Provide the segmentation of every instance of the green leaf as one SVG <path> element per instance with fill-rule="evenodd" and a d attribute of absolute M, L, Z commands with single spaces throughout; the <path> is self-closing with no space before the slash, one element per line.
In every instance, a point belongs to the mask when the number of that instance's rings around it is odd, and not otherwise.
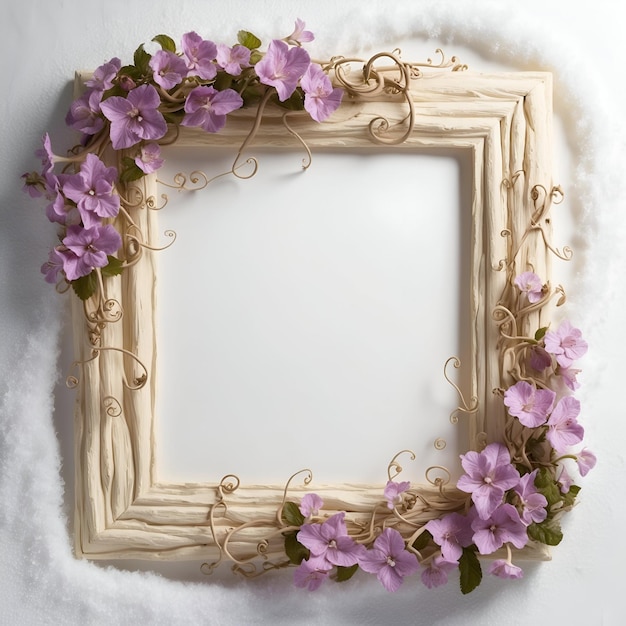
<path fill-rule="evenodd" d="M 553 520 L 547 520 L 541 523 L 534 523 L 529 526 L 527 530 L 529 537 L 538 542 L 551 546 L 556 546 L 563 540 L 563 534 L 559 524 Z"/>
<path fill-rule="evenodd" d="M 545 335 L 548 329 L 548 327 L 543 327 L 539 329 L 535 332 L 535 337 L 534 337 L 536 341 L 540 341 Z"/>
<path fill-rule="evenodd" d="M 163 50 L 175 53 L 176 51 L 176 45 L 173 39 L 167 35 L 161 34 L 154 37 L 152 41 L 159 44 Z"/>
<path fill-rule="evenodd" d="M 106 266 L 101 269 L 102 275 L 106 277 L 116 276 L 122 273 L 123 269 L 123 261 L 111 255 L 107 256 L 109 262 Z"/>
<path fill-rule="evenodd" d="M 335 578 L 337 582 L 344 582 L 348 580 L 355 574 L 358 569 L 358 564 L 354 564 L 353 566 L 337 566 L 337 572 Z"/>
<path fill-rule="evenodd" d="M 177 111 L 167 112 L 163 112 L 163 116 L 165 120 L 168 124 L 179 124 L 185 115 L 184 110 L 180 109 L 182 110 Z"/>
<path fill-rule="evenodd" d="M 214 88 L 219 91 L 222 91 L 232 87 L 233 81 L 233 77 L 229 74 L 225 72 L 218 72 L 218 73 L 213 84 Z"/>
<path fill-rule="evenodd" d="M 564 506 L 569 507 L 573 506 L 576 498 L 581 489 L 578 485 L 572 485 L 567 493 L 563 496 L 563 500 Z"/>
<path fill-rule="evenodd" d="M 138 180 L 144 176 L 145 176 L 145 172 L 139 168 L 133 160 L 127 157 L 123 159 L 123 164 L 127 166 L 122 170 L 122 171 L 119 177 L 120 182 L 126 183 Z M 127 163 L 127 159 L 131 162 Z"/>
<path fill-rule="evenodd" d="M 563 496 L 558 485 L 552 475 L 547 468 L 540 468 L 535 479 L 535 485 L 540 493 L 546 498 L 549 506 L 552 506 L 563 501 Z"/>
<path fill-rule="evenodd" d="M 536 488 L 542 488 L 554 483 L 554 480 L 550 471 L 544 467 L 540 467 L 536 475 L 534 483 Z"/>
<path fill-rule="evenodd" d="M 288 525 L 293 526 L 300 526 L 304 523 L 305 519 L 298 507 L 294 502 L 288 502 L 290 501 L 284 503 L 282 514 L 282 518 Z"/>
<path fill-rule="evenodd" d="M 432 536 L 430 532 L 424 529 L 418 536 L 412 545 L 414 549 L 419 551 L 424 549 L 432 540 Z"/>
<path fill-rule="evenodd" d="M 286 109 L 294 111 L 299 111 L 304 110 L 304 94 L 300 88 L 297 88 L 294 92 L 290 97 L 283 101 L 279 101 L 277 96 L 271 100 L 280 106 Z"/>
<path fill-rule="evenodd" d="M 151 58 L 151 55 L 145 51 L 143 43 L 134 51 L 134 65 L 141 73 L 145 75 L 149 70 L 149 62 Z"/>
<path fill-rule="evenodd" d="M 545 441 L 545 430 L 537 436 L 534 436 L 529 439 L 526 445 L 526 454 L 529 460 L 534 461 L 538 461 L 543 458 L 545 453 L 543 445 Z M 524 465 L 519 464 L 517 466 L 519 473 L 526 473 L 528 468 Z"/>
<path fill-rule="evenodd" d="M 79 298 L 84 301 L 86 300 L 94 294 L 97 288 L 97 281 L 96 272 L 92 271 L 91 273 L 75 280 L 70 283 L 74 291 Z"/>
<path fill-rule="evenodd" d="M 250 64 L 252 65 L 256 65 L 263 57 L 263 55 L 259 52 L 255 50 L 253 50 L 250 56 Z"/>
<path fill-rule="evenodd" d="M 147 70 L 143 70 L 133 65 L 129 65 L 121 68 L 118 73 L 118 77 L 127 76 L 137 83 L 142 82 L 146 77 Z M 122 93 L 118 94 L 111 94 L 114 95 L 122 95 L 126 96 L 128 93 L 121 89 Z"/>
<path fill-rule="evenodd" d="M 117 96 L 126 97 L 128 92 L 123 89 L 117 84 L 115 84 L 110 88 L 102 93 L 102 101 L 103 101 L 112 96 Z"/>
<path fill-rule="evenodd" d="M 251 50 L 258 49 L 261 45 L 261 40 L 249 31 L 240 30 L 237 35 L 238 43 L 242 45 Z"/>
<path fill-rule="evenodd" d="M 470 548 L 463 548 L 463 552 L 459 560 L 460 582 L 461 590 L 463 594 L 468 594 L 481 584 L 482 578 L 482 571 L 480 563 L 474 550 Z"/>
<path fill-rule="evenodd" d="M 310 551 L 297 540 L 297 531 L 293 531 L 284 533 L 285 539 L 285 552 L 291 563 L 298 566 L 302 561 L 310 556 Z"/>
<path fill-rule="evenodd" d="M 252 84 L 245 88 L 243 92 L 241 92 L 241 96 L 244 102 L 244 107 L 249 107 L 260 101 L 265 91 L 265 87 L 258 84 Z"/>

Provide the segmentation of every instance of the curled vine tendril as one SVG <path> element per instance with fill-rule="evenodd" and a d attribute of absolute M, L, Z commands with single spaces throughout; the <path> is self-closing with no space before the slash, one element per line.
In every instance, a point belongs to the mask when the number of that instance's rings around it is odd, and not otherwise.
<path fill-rule="evenodd" d="M 392 480 L 398 476 L 403 470 L 403 469 L 398 460 L 400 456 L 405 454 L 409 455 L 411 461 L 413 461 L 417 458 L 413 451 L 407 449 L 401 451 L 396 454 L 390 462 L 388 466 L 388 479 Z"/>
<path fill-rule="evenodd" d="M 456 391 L 461 403 L 450 415 L 450 422 L 454 424 L 458 423 L 459 417 L 459 413 L 474 414 L 479 410 L 479 402 L 477 396 L 472 396 L 468 403 L 458 385 L 452 381 L 448 374 L 447 370 L 450 363 L 452 363 L 454 368 L 458 370 L 461 366 L 461 361 L 455 356 L 448 358 L 444 365 L 444 369 L 443 373 L 446 380 Z"/>
<path fill-rule="evenodd" d="M 120 403 L 117 399 L 112 396 L 105 396 L 103 399 L 103 406 L 106 414 L 111 417 L 118 417 L 122 415 L 123 411 L 122 407 Z"/>
<path fill-rule="evenodd" d="M 442 492 L 444 486 L 450 483 L 451 475 L 448 469 L 444 467 L 439 465 L 435 465 L 428 468 L 425 475 L 427 481 L 431 484 L 436 487 Z M 434 472 L 441 472 L 442 475 L 433 477 Z"/>
<path fill-rule="evenodd" d="M 285 503 L 287 499 L 287 494 L 290 487 L 293 481 L 300 475 L 304 474 L 303 483 L 306 486 L 312 482 L 313 478 L 313 474 L 311 470 L 307 469 L 302 469 L 291 476 L 288 480 L 284 488 L 283 492 L 283 496 L 281 504 L 277 510 L 276 514 L 277 522 L 281 524 L 283 510 Z"/>
<path fill-rule="evenodd" d="M 176 240 L 177 236 L 176 231 L 169 229 L 164 231 L 164 236 L 168 237 L 172 240 L 163 246 L 158 246 L 150 245 L 140 240 L 140 238 L 129 234 L 126 235 L 128 239 L 133 241 L 139 248 L 146 249 L 153 251 L 162 251 L 172 246 Z"/>
<path fill-rule="evenodd" d="M 148 210 L 155 211 L 160 211 L 168 205 L 169 199 L 167 195 L 163 193 L 160 197 L 163 202 L 160 206 L 159 204 L 158 206 L 156 198 L 152 195 L 147 198 L 145 205 Z M 163 184 L 161 180 L 157 180 L 157 182 Z"/>
<path fill-rule="evenodd" d="M 282 116 L 282 122 L 285 127 L 289 133 L 297 139 L 304 148 L 306 152 L 307 156 L 302 161 L 302 169 L 305 170 L 309 168 L 312 163 L 312 154 L 310 149 L 306 143 L 300 135 L 290 126 L 288 122 L 289 111 Z"/>
<path fill-rule="evenodd" d="M 220 481 L 217 488 L 218 494 L 218 501 L 223 501 L 225 494 L 230 494 L 235 492 L 239 488 L 240 484 L 240 480 L 237 476 L 232 474 L 228 474 L 223 477 Z"/>
<path fill-rule="evenodd" d="M 148 378 L 148 370 L 144 363 L 131 351 L 123 348 L 108 346 L 93 346 L 92 349 L 95 353 L 108 352 L 120 353 L 121 354 L 130 357 L 143 372 L 136 376 L 130 381 L 127 379 L 126 374 L 123 374 L 122 381 L 125 387 L 130 390 L 138 390 L 144 387 Z"/>

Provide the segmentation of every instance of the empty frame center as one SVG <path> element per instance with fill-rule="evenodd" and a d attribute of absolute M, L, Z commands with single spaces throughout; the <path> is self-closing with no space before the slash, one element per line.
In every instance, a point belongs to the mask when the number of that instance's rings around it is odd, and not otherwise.
<path fill-rule="evenodd" d="M 436 463 L 457 470 L 459 425 L 448 420 L 459 399 L 443 375 L 444 364 L 450 356 L 469 357 L 468 334 L 460 320 L 467 319 L 471 214 L 470 157 L 463 151 L 353 151 L 314 152 L 312 166 L 302 172 L 299 152 L 256 152 L 260 169 L 247 181 L 229 175 L 212 181 L 207 188 L 187 193 L 161 188 L 169 203 L 159 212 L 159 229 L 176 231 L 176 242 L 158 256 L 157 431 L 157 480 L 212 483 L 225 474 L 236 474 L 245 483 L 282 484 L 289 474 L 307 467 L 318 482 L 380 482 L 393 455 L 407 447 L 418 455 L 414 465 L 406 469 L 413 480 L 422 481 L 426 468 Z M 167 169 L 158 175 L 165 182 L 192 162 L 210 178 L 229 169 L 233 154 L 229 151 L 169 151 Z M 436 450 L 432 442 L 445 438 L 447 450 Z"/>

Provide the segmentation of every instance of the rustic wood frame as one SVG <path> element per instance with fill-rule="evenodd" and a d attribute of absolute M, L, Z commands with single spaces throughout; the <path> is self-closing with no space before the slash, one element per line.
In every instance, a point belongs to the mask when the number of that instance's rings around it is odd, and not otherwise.
<path fill-rule="evenodd" d="M 137 262 L 105 285 L 107 301 L 118 302 L 124 312 L 122 318 L 101 328 L 100 345 L 95 354 L 83 301 L 72 299 L 76 361 L 82 364 L 75 411 L 76 469 L 75 549 L 78 556 L 93 559 L 165 559 L 221 561 L 235 555 L 268 561 L 283 551 L 280 537 L 264 543 L 265 534 L 272 528 L 285 494 L 285 486 L 239 485 L 236 477 L 220 477 L 208 484 L 167 484 L 156 482 L 154 411 L 157 379 L 152 375 L 158 355 L 154 313 L 156 305 L 155 251 L 146 250 Z M 478 400 L 478 410 L 472 414 L 468 449 L 479 449 L 483 442 L 500 440 L 506 419 L 501 399 L 491 392 L 506 386 L 498 329 L 493 313 L 510 278 L 504 268 L 512 255 L 518 255 L 519 266 L 531 266 L 540 276 L 550 277 L 549 255 L 540 233 L 526 232 L 537 211 L 536 189 L 552 189 L 552 79 L 549 73 L 533 72 L 482 74 L 466 71 L 434 73 L 412 83 L 409 93 L 414 112 L 406 138 L 401 143 L 383 148 L 403 151 L 438 148 L 471 150 L 473 163 L 470 306 L 472 335 L 471 395 Z M 347 98 L 333 118 L 319 125 L 305 116 L 290 118 L 290 126 L 313 152 L 317 149 L 376 147 L 368 126 L 381 118 L 406 126 L 406 110 L 396 98 L 383 95 Z M 379 485 L 316 485 L 314 490 L 324 498 L 326 510 L 344 510 L 349 520 L 379 502 L 385 476 Z M 231 115 L 225 129 L 218 134 L 181 133 L 177 145 L 203 145 L 236 151 L 247 138 L 255 113 L 245 109 Z M 159 194 L 155 175 L 148 175 L 135 184 L 141 201 L 131 211 L 147 242 L 159 242 L 158 212 L 149 209 Z M 284 129 L 281 112 L 268 111 L 250 147 L 297 149 L 300 141 Z M 221 540 L 236 524 L 246 524 L 246 530 L 231 540 L 227 551 Z M 533 558 L 548 558 L 547 548 L 533 544 L 525 552 Z M 418 488 L 430 498 L 439 498 L 439 485 L 426 484 Z M 301 496 L 309 487 L 293 483 L 288 487 L 294 496 Z M 445 486 L 445 493 L 455 493 L 454 485 Z M 535 327 L 547 326 L 548 320 L 540 319 Z M 77 84 L 82 85 L 84 76 L 78 75 Z"/>

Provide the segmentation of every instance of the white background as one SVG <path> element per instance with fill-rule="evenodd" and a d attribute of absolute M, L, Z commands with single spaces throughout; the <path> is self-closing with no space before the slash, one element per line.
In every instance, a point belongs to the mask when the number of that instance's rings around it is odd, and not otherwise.
<path fill-rule="evenodd" d="M 528 0 L 516 6 L 498 2 L 268 2 L 99 2 L 89 0 L 46 3 L 30 0 L 9 3 L 3 13 L 1 65 L 5 91 L 0 113 L 0 266 L 2 271 L 0 301 L 1 406 L 0 447 L 0 622 L 10 624 L 165 624 L 188 623 L 245 624 L 286 623 L 319 624 L 550 624 L 617 624 L 623 603 L 624 464 L 624 409 L 620 400 L 624 339 L 623 162 L 624 153 L 622 64 L 625 51 L 620 2 L 600 1 L 585 3 Z M 517 69 L 545 69 L 555 72 L 555 106 L 560 115 L 572 155 L 558 154 L 567 194 L 566 207 L 574 220 L 571 242 L 577 252 L 567 279 L 569 317 L 584 329 L 589 345 L 580 392 L 587 443 L 599 457 L 598 467 L 584 480 L 579 506 L 564 522 L 565 538 L 550 563 L 529 565 L 524 580 L 512 582 L 489 578 L 469 597 L 462 597 L 454 583 L 431 592 L 409 580 L 397 595 L 387 594 L 373 577 L 362 576 L 345 585 L 328 585 L 312 595 L 292 587 L 290 571 L 249 583 L 212 583 L 193 574 L 185 564 L 161 569 L 161 575 L 138 571 L 136 563 L 124 564 L 126 571 L 74 560 L 71 554 L 72 449 L 70 416 L 64 411 L 54 412 L 53 395 L 57 378 L 65 375 L 66 353 L 55 359 L 67 314 L 63 301 L 40 278 L 39 267 L 54 236 L 42 213 L 20 190 L 19 175 L 37 166 L 32 154 L 45 130 L 62 146 L 67 135 L 62 121 L 71 100 L 71 80 L 75 69 L 90 69 L 115 55 L 129 60 L 135 47 L 164 31 L 175 38 L 192 29 L 218 41 L 232 38 L 240 27 L 254 30 L 264 40 L 290 33 L 295 16 L 303 18 L 318 37 L 312 51 L 320 57 L 391 47 L 401 40 L 431 37 L 421 48 L 428 56 L 437 44 L 470 60 L 475 70 L 501 63 Z"/>
<path fill-rule="evenodd" d="M 467 429 L 451 423 L 449 416 L 459 403 L 458 395 L 444 377 L 444 363 L 457 356 L 466 369 L 447 371 L 470 399 L 468 294 L 471 209 L 471 154 L 372 152 L 342 154 L 314 153 L 312 165 L 303 173 L 300 152 L 275 153 L 251 151 L 259 160 L 259 170 L 252 180 L 218 179 L 201 191 L 182 195 L 167 189 L 169 202 L 159 213 L 159 232 L 171 228 L 178 234 L 174 245 L 158 255 L 158 310 L 157 473 L 159 480 L 214 481 L 233 472 L 246 484 L 284 484 L 287 478 L 304 467 L 312 469 L 316 484 L 346 482 L 381 484 L 387 480 L 387 465 L 398 452 L 409 447 L 417 456 L 403 478 L 423 483 L 428 466 L 446 465 L 457 479 L 460 470 L 458 438 L 462 436 L 467 449 Z M 200 148 L 191 160 L 172 153 L 158 178 L 169 182 L 181 166 L 205 169 L 210 176 L 230 169 L 233 153 L 208 159 Z M 444 452 L 434 448 L 437 438 L 449 443 Z"/>

